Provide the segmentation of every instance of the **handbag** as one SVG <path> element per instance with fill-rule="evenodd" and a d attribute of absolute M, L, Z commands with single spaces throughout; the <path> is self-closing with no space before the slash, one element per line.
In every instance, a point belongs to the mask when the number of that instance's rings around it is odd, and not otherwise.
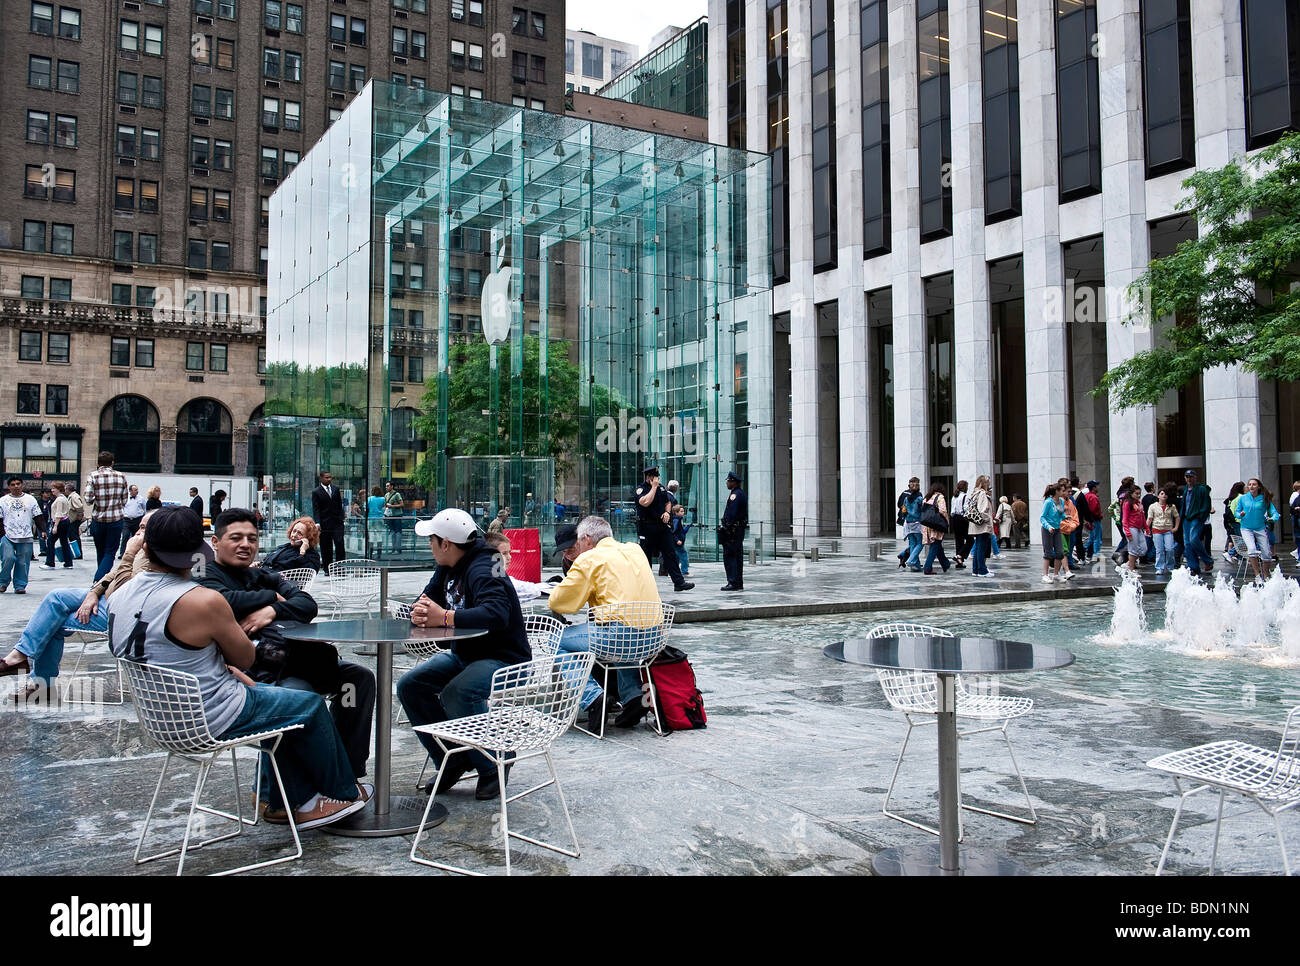
<path fill-rule="evenodd" d="M 933 503 L 924 503 L 921 509 L 919 522 L 924 526 L 932 530 L 945 534 L 950 526 L 948 521 Z"/>
<path fill-rule="evenodd" d="M 979 504 L 973 496 L 967 500 L 966 509 L 966 518 L 970 524 L 978 527 L 983 526 L 989 522 L 987 514 L 983 511 L 979 509 Z"/>
<path fill-rule="evenodd" d="M 274 684 L 286 677 L 304 679 L 318 694 L 334 694 L 341 690 L 342 682 L 337 649 L 329 642 L 310 640 L 291 640 L 284 637 L 280 628 L 273 624 L 263 629 L 256 645 L 256 659 L 248 673 L 256 682 Z"/>

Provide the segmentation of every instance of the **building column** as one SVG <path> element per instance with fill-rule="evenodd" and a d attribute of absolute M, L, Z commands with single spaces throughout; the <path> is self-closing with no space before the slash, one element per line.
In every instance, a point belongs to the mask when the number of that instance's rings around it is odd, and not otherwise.
<path fill-rule="evenodd" d="M 176 440 L 177 428 L 173 425 L 161 425 L 159 433 L 159 452 L 160 474 L 174 474 L 176 458 Z"/>
<path fill-rule="evenodd" d="M 913 0 L 890 0 L 888 10 L 890 49 L 889 72 L 890 94 L 890 158 L 892 229 L 892 276 L 895 448 L 895 481 L 900 492 L 913 475 L 928 483 L 929 471 L 926 318 L 920 264 L 920 211 L 918 107 L 916 75 L 918 63 L 916 9 Z"/>
<path fill-rule="evenodd" d="M 981 4 L 967 3 L 949 6 L 951 119 L 952 143 L 954 344 L 955 410 L 955 459 L 935 457 L 937 462 L 953 462 L 957 480 L 966 479 L 972 484 L 981 473 L 992 476 L 994 463 L 991 337 L 988 273 L 985 254 L 985 219 L 984 196 Z"/>
<path fill-rule="evenodd" d="M 1022 230 L 1025 319 L 1028 485 L 1030 499 L 1042 492 L 1048 482 L 1068 473 L 1070 455 L 1070 401 L 1067 396 L 1067 312 L 1056 310 L 1063 302 L 1064 271 L 1060 239 L 1055 38 L 1055 4 L 1022 3 L 1018 5 L 1022 171 Z"/>
<path fill-rule="evenodd" d="M 863 278 L 861 79 L 861 24 L 859 0 L 835 0 L 837 225 L 838 241 L 838 377 L 840 456 L 839 477 L 841 536 L 847 538 L 871 536 L 875 497 L 869 410 L 873 380 L 869 352 L 869 336 Z"/>
<path fill-rule="evenodd" d="M 819 408 L 818 318 L 814 303 L 811 218 L 793 218 L 793 212 L 810 212 L 812 204 L 811 4 L 798 0 L 787 0 L 787 70 L 789 93 L 789 155 L 790 293 L 791 405 L 793 460 L 793 528 L 796 538 L 818 534 L 821 526 Z"/>
<path fill-rule="evenodd" d="M 707 116 L 709 139 L 713 144 L 727 144 L 727 0 L 708 0 L 707 9 L 708 22 L 707 31 Z M 746 23 L 746 32 L 750 29 L 748 19 Z M 749 63 L 747 58 L 746 69 L 748 74 Z"/>
<path fill-rule="evenodd" d="M 1196 158 L 1199 169 L 1217 168 L 1246 153 L 1244 89 L 1242 58 L 1240 7 L 1211 0 L 1192 0 L 1191 27 L 1193 49 Z M 1276 479 L 1277 469 L 1275 417 L 1271 416 L 1272 405 L 1262 408 L 1260 379 L 1238 365 L 1217 367 L 1203 373 L 1203 390 L 1206 463 L 1204 481 L 1225 497 L 1232 482 L 1258 476 L 1264 480 Z"/>
<path fill-rule="evenodd" d="M 1123 320 L 1130 303 L 1126 287 L 1147 268 L 1150 258 L 1150 238 L 1146 215 L 1139 0 L 1098 0 L 1098 25 L 1103 55 L 1099 60 L 1100 124 L 1102 151 L 1102 205 L 1108 365 L 1112 367 L 1152 346 L 1151 319 Z M 1144 406 L 1110 414 L 1111 481 L 1106 495 L 1113 496 L 1122 478 L 1129 475 L 1140 481 L 1155 480 L 1157 448 L 1154 407 Z"/>

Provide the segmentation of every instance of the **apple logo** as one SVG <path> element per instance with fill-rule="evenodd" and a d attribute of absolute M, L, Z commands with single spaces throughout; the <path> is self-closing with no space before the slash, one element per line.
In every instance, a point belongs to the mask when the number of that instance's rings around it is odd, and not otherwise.
<path fill-rule="evenodd" d="M 504 264 L 504 241 L 499 241 L 497 248 L 495 270 L 487 275 L 481 294 L 480 312 L 483 323 L 484 337 L 489 344 L 494 345 L 505 343 L 509 340 L 511 325 L 511 309 L 509 292 L 511 277 L 511 269 Z"/>

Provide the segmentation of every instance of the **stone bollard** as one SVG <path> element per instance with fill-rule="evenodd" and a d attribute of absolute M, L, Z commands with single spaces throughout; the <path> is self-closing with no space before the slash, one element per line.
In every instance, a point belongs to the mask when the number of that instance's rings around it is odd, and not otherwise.
<path fill-rule="evenodd" d="M 838 553 L 840 548 L 839 545 L 839 541 L 835 540 L 831 540 L 830 552 L 834 553 Z"/>
<path fill-rule="evenodd" d="M 757 565 L 758 561 L 758 552 L 757 547 L 751 547 L 749 553 L 749 563 L 752 565 Z"/>
<path fill-rule="evenodd" d="M 869 559 L 872 561 L 879 561 L 881 554 L 881 544 L 878 542 L 872 542 L 869 546 Z"/>
<path fill-rule="evenodd" d="M 792 538 L 791 543 L 791 548 L 792 552 L 798 552 L 799 548 L 797 538 Z"/>
<path fill-rule="evenodd" d="M 819 560 L 819 548 L 815 546 L 811 548 L 810 557 L 811 561 L 815 562 Z"/>

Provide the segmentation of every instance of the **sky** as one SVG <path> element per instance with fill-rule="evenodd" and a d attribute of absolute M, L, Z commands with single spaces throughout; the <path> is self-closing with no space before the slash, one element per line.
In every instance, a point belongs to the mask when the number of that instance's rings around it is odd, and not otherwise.
<path fill-rule="evenodd" d="M 645 5 L 607 0 L 566 0 L 566 27 L 571 30 L 587 30 L 600 36 L 637 44 L 642 55 L 648 53 L 650 37 L 669 24 L 684 27 L 707 14 L 707 0 L 659 0 Z"/>

